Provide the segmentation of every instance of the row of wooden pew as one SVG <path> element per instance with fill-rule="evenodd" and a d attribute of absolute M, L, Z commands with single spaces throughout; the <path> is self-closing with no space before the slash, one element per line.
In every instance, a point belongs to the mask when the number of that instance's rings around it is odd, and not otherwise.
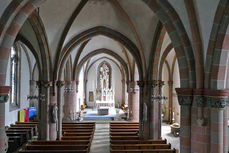
<path fill-rule="evenodd" d="M 64 122 L 62 126 L 63 135 L 61 140 L 49 141 L 40 140 L 38 141 L 33 141 L 27 144 L 25 148 L 26 149 L 22 149 L 18 152 L 23 153 L 60 153 L 58 152 L 65 153 L 89 153 L 92 140 L 94 135 L 95 127 L 95 122 L 82 122 L 78 123 Z"/>
<path fill-rule="evenodd" d="M 16 122 L 15 124 L 11 124 L 9 128 L 6 128 L 6 132 L 8 139 L 8 145 L 9 145 L 8 149 L 8 153 L 16 151 L 21 145 L 27 142 L 27 141 L 32 139 L 32 137 L 37 135 L 37 123 L 35 122 L 31 122 L 30 124 L 26 123 Z"/>
<path fill-rule="evenodd" d="M 171 149 L 171 145 L 166 143 L 168 142 L 167 141 L 162 139 L 156 140 L 140 140 L 139 137 L 139 123 L 137 122 L 110 122 L 110 153 L 177 153 L 177 150 L 173 149 Z"/>

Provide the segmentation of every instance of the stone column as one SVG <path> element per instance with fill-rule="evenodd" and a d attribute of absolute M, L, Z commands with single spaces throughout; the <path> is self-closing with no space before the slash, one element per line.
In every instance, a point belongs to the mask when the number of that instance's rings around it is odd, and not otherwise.
<path fill-rule="evenodd" d="M 139 105 L 140 109 L 139 110 L 139 135 L 140 139 L 149 139 L 150 134 L 152 131 L 151 132 L 152 115 L 153 117 L 152 112 L 153 114 L 151 103 L 152 105 L 151 101 L 152 87 L 152 82 L 150 81 L 138 81 L 138 83 L 140 91 L 140 96 Z"/>
<path fill-rule="evenodd" d="M 9 94 L 11 87 L 7 86 L 0 86 L 0 153 L 6 153 L 8 149 L 8 139 L 5 132 L 5 104 L 8 100 L 9 98 Z"/>
<path fill-rule="evenodd" d="M 223 125 L 224 127 L 223 126 L 224 138 L 223 136 L 224 140 L 224 153 L 228 153 L 228 119 L 227 114 L 228 116 L 227 110 L 228 112 L 227 107 L 225 107 L 224 112 L 224 121 Z"/>
<path fill-rule="evenodd" d="M 49 107 L 50 103 L 50 87 L 52 86 L 52 82 L 48 81 L 38 81 L 37 83 L 39 87 L 39 117 L 38 130 L 39 136 L 38 134 L 38 139 L 43 140 L 49 140 L 50 138 L 50 132 L 49 134 L 50 128 L 49 130 L 50 122 L 50 111 Z"/>
<path fill-rule="evenodd" d="M 158 103 L 159 104 L 157 100 L 155 99 L 154 99 L 157 95 L 156 89 L 157 85 L 158 85 L 156 80 L 154 80 L 151 85 L 152 89 L 151 88 L 152 92 L 150 99 L 151 99 L 150 104 L 150 116 L 149 120 L 150 124 L 150 131 L 149 138 L 152 139 L 158 139 L 159 137 L 159 132 L 158 134 L 159 130 L 158 132 L 159 126 L 158 128 L 159 124 L 158 125 L 159 117 L 159 107 Z"/>
<path fill-rule="evenodd" d="M 61 140 L 62 136 L 62 126 L 63 112 L 62 114 L 63 110 L 63 105 L 61 97 L 61 88 L 64 86 L 65 82 L 63 81 L 57 81 L 56 86 L 57 84 L 57 98 L 58 114 L 58 129 L 57 136 L 57 140 Z"/>
<path fill-rule="evenodd" d="M 125 103 L 125 80 L 123 79 L 121 80 L 122 84 L 122 100 L 121 105 L 123 105 L 124 107 Z"/>
<path fill-rule="evenodd" d="M 136 88 L 136 85 L 135 81 L 130 81 L 132 82 L 129 82 L 128 98 L 129 116 L 129 120 L 134 121 L 139 121 L 139 89 Z"/>
<path fill-rule="evenodd" d="M 71 121 L 75 119 L 76 114 L 77 110 L 77 92 L 76 87 L 77 89 L 76 83 L 78 82 L 74 81 L 70 81 L 72 82 L 66 82 L 65 86 L 64 99 L 64 116 L 63 120 L 67 121 Z"/>
<path fill-rule="evenodd" d="M 133 81 L 129 81 L 128 84 L 128 101 L 129 115 L 129 120 L 132 120 L 133 118 L 133 93 L 134 95 L 135 82 Z"/>
<path fill-rule="evenodd" d="M 37 85 L 35 80 L 30 80 L 30 96 L 36 96 L 37 94 Z M 38 110 L 38 100 L 33 98 L 32 99 L 31 98 L 29 102 L 30 106 L 31 107 L 36 107 Z"/>
<path fill-rule="evenodd" d="M 169 91 L 169 98 L 168 96 L 169 104 L 169 123 L 172 124 L 173 112 L 173 81 L 168 81 Z"/>
<path fill-rule="evenodd" d="M 87 102 L 86 103 L 87 100 L 87 92 L 88 94 L 87 89 L 87 84 L 88 80 L 86 78 L 84 81 L 84 102 L 83 102 L 86 106 Z"/>
<path fill-rule="evenodd" d="M 50 113 L 49 118 L 50 118 L 49 123 L 49 140 L 56 140 L 57 138 L 57 125 L 58 121 L 55 123 L 53 122 L 51 118 L 52 116 L 52 110 L 54 106 L 57 106 L 57 100 L 56 87 L 54 86 L 51 88 L 55 88 L 51 90 L 56 94 L 51 93 L 50 95 L 50 99 L 49 112 L 50 112 L 49 115 Z"/>
<path fill-rule="evenodd" d="M 162 98 L 162 88 L 164 84 L 164 81 L 158 80 L 158 97 L 159 95 L 158 104 L 159 108 L 158 109 L 159 113 L 158 111 L 158 138 L 161 138 L 161 124 L 162 120 L 161 115 L 161 104 L 163 99 Z"/>
<path fill-rule="evenodd" d="M 189 88 L 176 88 L 176 90 L 178 97 L 178 101 L 181 107 L 180 112 L 180 118 L 181 116 L 180 125 L 180 152 L 183 153 L 190 153 L 191 151 L 191 107 L 193 99 L 193 89 Z"/>
<path fill-rule="evenodd" d="M 226 110 L 225 108 L 228 101 L 229 91 L 229 90 L 209 90 L 205 92 L 205 94 L 207 98 L 208 103 L 209 103 L 211 108 L 210 113 L 210 153 L 227 153 L 227 140 L 224 139 L 227 137 L 227 133 L 225 130 L 225 125 L 227 122 L 225 119 L 225 115 Z"/>

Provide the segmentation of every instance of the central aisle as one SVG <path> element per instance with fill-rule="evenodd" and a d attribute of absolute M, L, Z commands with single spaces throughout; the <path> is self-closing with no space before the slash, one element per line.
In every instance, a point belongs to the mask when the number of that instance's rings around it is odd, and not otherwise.
<path fill-rule="evenodd" d="M 110 143 L 109 128 L 109 124 L 108 122 L 104 122 L 100 121 L 102 122 L 96 122 L 96 127 L 93 140 L 92 141 L 90 152 L 91 153 L 109 153 L 110 151 Z"/>

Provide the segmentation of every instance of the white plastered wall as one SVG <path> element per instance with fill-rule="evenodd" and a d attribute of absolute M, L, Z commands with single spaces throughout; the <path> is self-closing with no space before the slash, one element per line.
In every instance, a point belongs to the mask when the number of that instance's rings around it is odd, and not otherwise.
<path fill-rule="evenodd" d="M 21 74 L 20 87 L 20 108 L 16 109 L 17 110 L 10 111 L 10 98 L 8 101 L 5 105 L 5 117 L 6 115 L 5 121 L 5 125 L 7 126 L 11 124 L 16 122 L 18 119 L 18 111 L 29 107 L 29 100 L 27 100 L 27 96 L 30 95 L 30 79 L 29 68 L 29 64 L 25 53 L 22 48 L 21 51 L 21 69 L 20 76 Z M 9 60 L 7 72 L 7 76 L 6 85 L 10 85 L 10 60 Z M 31 60 L 31 63 L 34 63 L 35 60 L 31 53 L 29 53 L 29 56 Z"/>

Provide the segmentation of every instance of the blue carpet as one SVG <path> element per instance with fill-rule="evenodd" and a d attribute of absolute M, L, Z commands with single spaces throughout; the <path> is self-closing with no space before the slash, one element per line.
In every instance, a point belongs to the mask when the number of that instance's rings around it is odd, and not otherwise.
<path fill-rule="evenodd" d="M 114 119 L 116 116 L 115 112 L 111 111 L 110 110 L 110 114 L 106 115 L 99 115 L 98 116 L 97 111 L 89 111 L 84 115 L 83 120 L 104 120 L 108 121 L 109 119 L 109 121 L 114 120 Z"/>
<path fill-rule="evenodd" d="M 116 117 L 116 114 L 100 115 L 99 114 L 98 116 L 97 111 L 93 111 L 91 112 L 87 112 L 85 116 L 83 117 Z"/>

